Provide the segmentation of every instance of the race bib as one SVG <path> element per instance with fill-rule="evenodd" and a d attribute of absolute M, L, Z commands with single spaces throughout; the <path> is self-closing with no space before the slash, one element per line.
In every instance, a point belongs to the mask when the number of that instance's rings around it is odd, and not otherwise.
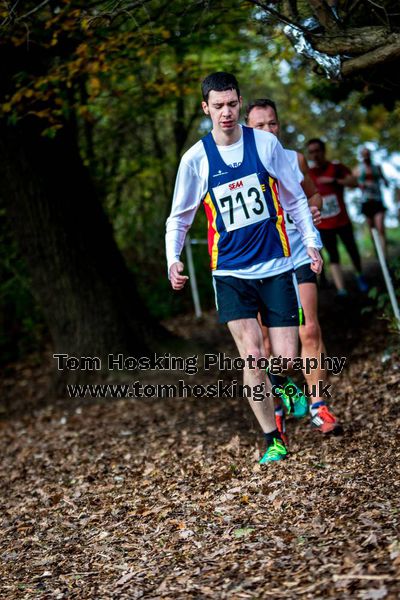
<path fill-rule="evenodd" d="M 257 174 L 252 174 L 213 188 L 213 192 L 217 203 L 225 226 L 227 231 L 232 231 L 267 219 L 270 215 L 267 205 Z"/>
<path fill-rule="evenodd" d="M 329 195 L 323 196 L 323 204 L 321 212 L 321 218 L 323 219 L 330 218 L 336 216 L 341 212 L 339 202 L 336 194 L 331 194 Z"/>
<path fill-rule="evenodd" d="M 285 211 L 284 212 L 284 218 L 285 222 L 286 230 L 295 230 L 296 228 L 291 216 Z"/>

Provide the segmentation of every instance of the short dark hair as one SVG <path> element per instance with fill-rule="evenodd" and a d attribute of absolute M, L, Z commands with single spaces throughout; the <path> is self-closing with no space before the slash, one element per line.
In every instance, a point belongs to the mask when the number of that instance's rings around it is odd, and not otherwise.
<path fill-rule="evenodd" d="M 320 147 L 324 152 L 326 148 L 325 142 L 323 141 L 319 138 L 313 138 L 309 140 L 306 145 L 308 147 L 312 144 L 318 143 Z"/>
<path fill-rule="evenodd" d="M 206 103 L 208 103 L 208 100 L 210 91 L 215 91 L 219 92 L 231 90 L 236 90 L 239 99 L 240 93 L 238 82 L 235 76 L 229 73 L 225 72 L 216 72 L 207 76 L 203 81 L 201 85 L 201 89 L 203 98 Z"/>
<path fill-rule="evenodd" d="M 251 110 L 256 107 L 266 108 L 269 107 L 273 109 L 275 113 L 277 120 L 278 118 L 278 114 L 275 102 L 269 99 L 263 99 L 265 98 L 261 99 L 257 99 L 253 101 L 251 101 L 247 104 L 245 112 L 245 118 L 246 124 L 251 111 Z"/>

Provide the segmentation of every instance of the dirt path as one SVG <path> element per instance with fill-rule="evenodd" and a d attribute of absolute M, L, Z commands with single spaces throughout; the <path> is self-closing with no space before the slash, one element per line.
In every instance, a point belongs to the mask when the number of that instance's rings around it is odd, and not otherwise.
<path fill-rule="evenodd" d="M 399 490 L 398 484 L 399 366 L 397 338 L 389 338 L 381 321 L 359 313 L 360 303 L 354 300 L 345 307 L 335 304 L 330 290 L 321 294 L 321 306 L 331 354 L 340 346 L 352 358 L 335 386 L 335 408 L 346 426 L 344 437 L 324 439 L 309 430 L 307 421 L 288 424 L 292 442 L 289 460 L 261 469 L 256 460 L 263 445 L 247 404 L 236 400 L 119 400 L 98 402 L 48 403 L 27 413 L 0 420 L 0 434 L 3 448 L 1 464 L 1 599 L 47 598 L 135 599 L 140 598 L 277 598 L 398 599 L 400 592 Z M 236 355 L 226 331 L 215 326 L 214 315 L 206 315 L 202 323 L 194 323 L 192 315 L 173 322 L 176 330 L 219 350 Z M 31 366 L 31 381 L 40 377 Z M 22 368 L 19 381 L 28 379 Z"/>

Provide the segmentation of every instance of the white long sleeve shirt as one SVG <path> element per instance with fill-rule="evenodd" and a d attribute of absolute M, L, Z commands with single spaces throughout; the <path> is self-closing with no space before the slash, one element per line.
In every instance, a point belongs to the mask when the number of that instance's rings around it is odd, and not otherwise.
<path fill-rule="evenodd" d="M 286 229 L 289 239 L 291 251 L 291 256 L 293 264 L 295 270 L 301 266 L 312 262 L 302 242 L 301 236 L 295 225 L 285 211 L 285 219 Z M 304 175 L 300 169 L 299 165 L 297 152 L 293 150 L 285 149 L 286 155 L 300 184 L 301 184 L 304 179 Z M 319 240 L 320 242 L 320 235 L 318 231 Z"/>
<path fill-rule="evenodd" d="M 166 224 L 166 252 L 169 272 L 171 265 L 180 260 L 180 256 L 186 235 L 195 217 L 197 211 L 208 190 L 208 180 L 209 170 L 208 159 L 202 141 L 199 141 L 184 154 L 181 160 L 176 180 L 171 213 Z M 283 148 L 275 136 L 266 132 L 254 129 L 255 143 L 260 160 L 270 175 L 278 180 L 280 204 L 288 212 L 300 233 L 304 247 L 322 248 L 319 235 L 313 224 L 306 197 L 290 164 Z M 247 268 L 227 271 L 215 269 L 212 275 L 232 275 L 237 277 L 255 279 L 268 277 L 294 268 L 290 256 L 272 259 Z M 217 146 L 223 161 L 230 166 L 237 166 L 243 161 L 243 134 L 237 143 L 227 146 Z"/>

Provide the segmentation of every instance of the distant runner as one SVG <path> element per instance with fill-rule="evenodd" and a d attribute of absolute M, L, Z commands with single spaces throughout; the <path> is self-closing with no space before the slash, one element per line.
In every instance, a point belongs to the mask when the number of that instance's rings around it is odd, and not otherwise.
<path fill-rule="evenodd" d="M 386 187 L 388 183 L 382 171 L 381 167 L 376 165 L 372 162 L 371 153 L 367 148 L 363 148 L 361 152 L 362 160 L 361 164 L 353 171 L 358 180 L 358 184 L 362 191 L 362 201 L 361 212 L 366 216 L 370 231 L 374 226 L 378 231 L 383 251 L 386 257 L 387 251 L 387 246 L 384 222 L 384 214 L 386 209 L 383 203 L 383 199 L 380 185 L 381 181 Z"/>
<path fill-rule="evenodd" d="M 310 266 L 310 259 L 301 241 L 301 236 L 288 215 L 285 213 L 286 223 L 292 255 L 292 259 L 299 288 L 300 298 L 305 318 L 305 324 L 301 324 L 299 331 L 300 338 L 302 345 L 302 358 L 314 357 L 318 360 L 321 354 L 325 350 L 317 312 L 318 304 L 316 275 Z M 246 109 L 246 124 L 257 129 L 268 131 L 279 138 L 280 125 L 275 103 L 268 99 L 259 99 L 249 103 Z M 284 149 L 295 174 L 307 197 L 310 207 L 315 207 L 314 214 L 322 205 L 322 199 L 314 183 L 308 174 L 308 167 L 307 162 L 303 155 L 293 150 Z M 284 404 L 288 414 L 293 414 L 297 419 L 306 415 L 308 411 L 308 400 L 297 386 L 297 395 L 285 393 L 285 388 L 292 391 L 295 384 L 290 378 L 277 375 L 269 374 L 270 379 L 272 384 L 281 388 L 280 397 Z M 316 394 L 311 397 L 310 411 L 311 415 L 311 425 L 323 433 L 339 433 L 342 429 L 335 417 L 326 405 L 325 399 Z M 303 372 L 310 391 L 317 390 L 319 382 L 323 382 L 326 373 L 320 367 L 308 374 Z M 275 409 L 277 427 L 280 431 L 283 439 L 287 440 L 284 414 L 282 404 L 278 402 Z M 266 348 L 266 355 L 270 354 L 268 334 L 268 329 L 263 327 L 264 340 Z"/>
<path fill-rule="evenodd" d="M 182 157 L 177 176 L 171 212 L 166 225 L 166 246 L 169 276 L 173 290 L 183 289 L 188 277 L 182 274 L 184 266 L 180 259 L 185 237 L 202 202 L 208 221 L 208 238 L 217 308 L 220 322 L 227 323 L 242 358 L 253 356 L 256 360 L 265 356 L 262 334 L 256 315 L 261 312 L 262 322 L 270 328 L 270 337 L 273 355 L 291 358 L 296 357 L 299 319 L 298 301 L 288 239 L 281 204 L 288 212 L 301 232 L 302 240 L 312 261 L 312 271 L 320 273 L 322 266 L 319 235 L 313 225 L 307 201 L 277 138 L 269 133 L 242 126 L 238 123 L 242 100 L 236 78 L 229 73 L 219 72 L 208 76 L 202 83 L 203 111 L 212 121 L 213 130 L 188 150 Z M 264 433 L 267 447 L 260 464 L 284 459 L 288 451 L 276 426 L 270 384 L 264 370 L 244 368 L 243 381 L 254 391 L 256 385 L 265 390 L 265 399 L 260 401 L 250 398 L 250 405 Z"/>
<path fill-rule="evenodd" d="M 357 283 L 360 291 L 364 293 L 368 291 L 368 285 L 362 273 L 361 259 L 354 236 L 352 224 L 348 215 L 344 201 L 344 186 L 357 187 L 357 179 L 344 164 L 327 161 L 325 153 L 325 143 L 317 137 L 307 142 L 308 155 L 313 164 L 309 169 L 309 173 L 324 200 L 321 214 L 322 220 L 318 226 L 323 244 L 330 258 L 330 267 L 334 283 L 336 287 L 338 296 L 347 296 L 348 292 L 345 287 L 343 275 L 340 265 L 340 261 L 338 249 L 338 238 L 341 239 L 352 261 L 357 274 Z"/>

